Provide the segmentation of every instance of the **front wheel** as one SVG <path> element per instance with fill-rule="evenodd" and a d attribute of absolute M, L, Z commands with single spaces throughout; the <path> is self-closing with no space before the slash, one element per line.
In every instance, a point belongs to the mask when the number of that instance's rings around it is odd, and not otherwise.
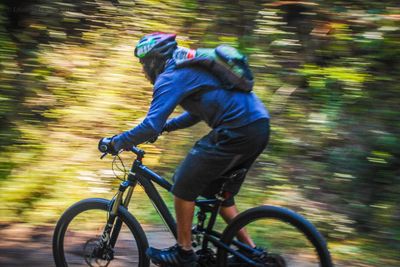
<path fill-rule="evenodd" d="M 116 222 L 120 221 L 122 223 L 118 237 L 114 247 L 103 247 L 101 240 L 107 221 L 110 201 L 105 199 L 87 199 L 79 202 L 70 207 L 62 216 L 59 220 L 54 231 L 53 242 L 53 255 L 57 267 L 86 266 L 106 267 L 107 266 L 125 266 L 148 267 L 149 261 L 145 254 L 148 244 L 145 234 L 137 220 L 122 206 L 119 207 Z"/>
<path fill-rule="evenodd" d="M 333 266 L 326 242 L 322 236 L 312 224 L 300 215 L 290 210 L 284 208 L 271 206 L 260 206 L 246 211 L 237 216 L 227 227 L 222 235 L 221 241 L 229 247 L 247 258 L 252 260 L 254 264 L 245 263 L 244 259 L 230 253 L 225 248 L 219 248 L 217 258 L 218 266 L 224 267 L 229 266 L 247 266 L 284 267 L 288 266 L 305 267 L 312 267 L 316 266 L 329 267 Z M 244 232 L 248 234 L 256 246 L 255 250 L 240 240 Z"/>

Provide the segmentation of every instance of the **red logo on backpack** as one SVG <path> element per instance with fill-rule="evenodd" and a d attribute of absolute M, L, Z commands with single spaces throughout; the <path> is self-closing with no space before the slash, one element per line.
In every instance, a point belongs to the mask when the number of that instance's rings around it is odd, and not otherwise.
<path fill-rule="evenodd" d="M 187 59 L 191 59 L 195 57 L 196 54 L 196 50 L 192 49 L 190 49 L 187 54 Z"/>

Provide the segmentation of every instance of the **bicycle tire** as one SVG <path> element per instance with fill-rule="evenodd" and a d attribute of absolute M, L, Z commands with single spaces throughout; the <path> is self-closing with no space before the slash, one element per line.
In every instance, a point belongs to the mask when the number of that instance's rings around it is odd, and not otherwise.
<path fill-rule="evenodd" d="M 80 214 L 86 211 L 98 210 L 107 212 L 109 209 L 110 201 L 106 199 L 96 198 L 89 198 L 76 203 L 66 210 L 58 221 L 55 228 L 53 238 L 53 257 L 57 267 L 68 267 L 68 266 L 64 252 L 64 237 L 71 221 Z M 138 221 L 121 205 L 118 210 L 118 216 L 127 227 L 133 236 L 138 250 L 138 267 L 150 267 L 150 262 L 145 253 L 145 252 L 148 247 L 148 241 L 144 232 Z M 107 222 L 104 219 L 104 224 Z"/>
<path fill-rule="evenodd" d="M 319 266 L 324 267 L 331 267 L 333 266 L 330 254 L 328 250 L 326 241 L 318 231 L 313 224 L 300 215 L 290 210 L 285 208 L 265 205 L 249 209 L 240 214 L 227 226 L 222 235 L 221 240 L 224 244 L 230 246 L 238 231 L 244 227 L 257 220 L 270 219 L 276 220 L 286 224 L 290 224 L 296 230 L 306 237 L 318 254 Z M 229 266 L 227 264 L 228 255 L 227 250 L 219 247 L 217 254 L 217 258 L 218 266 L 223 267 Z"/>

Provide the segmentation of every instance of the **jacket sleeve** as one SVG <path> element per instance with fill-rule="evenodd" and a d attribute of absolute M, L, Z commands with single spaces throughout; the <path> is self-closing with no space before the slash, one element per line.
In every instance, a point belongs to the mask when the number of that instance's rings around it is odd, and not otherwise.
<path fill-rule="evenodd" d="M 149 110 L 145 119 L 138 125 L 132 129 L 114 137 L 114 146 L 117 151 L 123 148 L 129 148 L 133 145 L 138 145 L 161 133 L 167 119 L 181 100 L 182 96 L 182 90 L 174 90 L 174 85 L 173 80 L 169 77 L 160 77 L 154 86 L 153 97 Z"/>
<path fill-rule="evenodd" d="M 174 131 L 179 129 L 183 129 L 192 126 L 197 123 L 201 120 L 199 117 L 192 114 L 186 111 L 185 112 L 176 117 L 169 120 L 167 122 L 163 130 L 169 132 Z"/>

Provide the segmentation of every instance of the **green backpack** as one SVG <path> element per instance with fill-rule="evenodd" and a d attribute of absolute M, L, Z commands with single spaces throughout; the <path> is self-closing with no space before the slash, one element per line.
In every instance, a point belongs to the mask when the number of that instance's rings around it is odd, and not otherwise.
<path fill-rule="evenodd" d="M 179 68 L 190 66 L 200 66 L 205 68 L 212 72 L 222 83 L 224 88 L 230 90 L 238 90 L 248 92 L 252 90 L 254 83 L 253 76 L 248 64 L 247 58 L 236 49 L 227 45 L 220 45 L 213 49 L 203 48 L 195 49 L 197 50 L 182 47 L 178 47 L 174 52 L 173 57 L 176 63 L 176 67 Z"/>

